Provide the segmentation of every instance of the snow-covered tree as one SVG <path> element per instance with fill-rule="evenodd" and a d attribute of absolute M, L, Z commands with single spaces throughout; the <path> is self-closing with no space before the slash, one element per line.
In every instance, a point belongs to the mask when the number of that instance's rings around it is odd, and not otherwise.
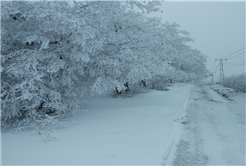
<path fill-rule="evenodd" d="M 2 2 L 2 29 L 4 33 L 1 34 L 3 46 L 1 51 L 2 67 L 2 97 L 2 121 L 6 122 L 10 119 L 17 117 L 38 120 L 43 118 L 46 114 L 55 112 L 58 115 L 66 113 L 73 113 L 78 109 L 78 105 L 76 98 L 81 93 L 80 76 L 85 74 L 83 64 L 89 60 L 88 54 L 84 54 L 78 51 L 85 44 L 96 35 L 96 30 L 86 24 L 85 20 L 77 15 L 75 11 L 78 7 L 72 6 L 65 2 L 11 2 Z M 96 42 L 93 47 L 97 47 Z"/>
<path fill-rule="evenodd" d="M 205 71 L 205 56 L 198 51 L 190 48 L 186 43 L 192 41 L 187 32 L 179 30 L 178 24 L 162 23 L 160 19 L 145 16 L 143 12 L 150 12 L 157 11 L 161 2 L 153 1 L 146 2 L 128 1 L 124 2 L 114 1 L 2 1 L 1 6 L 1 46 L 1 111 L 2 125 L 7 125 L 13 118 L 27 122 L 32 121 L 40 122 L 53 114 L 51 117 L 74 113 L 79 110 L 78 99 L 95 94 L 103 94 L 110 90 L 125 91 L 127 84 L 130 91 L 147 84 L 151 87 L 158 82 L 184 81 L 183 77 L 188 81 L 199 78 Z M 138 13 L 135 8 L 141 9 Z"/>

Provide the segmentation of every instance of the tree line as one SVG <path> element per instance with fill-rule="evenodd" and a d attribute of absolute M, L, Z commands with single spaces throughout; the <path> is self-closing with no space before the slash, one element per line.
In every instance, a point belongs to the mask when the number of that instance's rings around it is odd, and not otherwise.
<path fill-rule="evenodd" d="M 123 92 L 127 89 L 135 93 L 140 87 L 149 88 L 157 88 L 168 83 L 197 81 L 208 73 L 205 66 L 206 58 L 199 50 L 191 48 L 187 43 L 193 41 L 188 32 L 181 30 L 177 23 L 163 23 L 160 18 L 146 16 L 146 13 L 159 11 L 160 1 L 127 1 L 123 2 L 117 1 L 2 1 L 1 6 L 1 112 L 2 127 L 14 122 L 26 124 L 33 122 L 43 123 L 46 118 L 68 114 L 72 114 L 81 109 L 77 99 L 90 96 L 94 94 L 104 94 L 109 91 Z"/>

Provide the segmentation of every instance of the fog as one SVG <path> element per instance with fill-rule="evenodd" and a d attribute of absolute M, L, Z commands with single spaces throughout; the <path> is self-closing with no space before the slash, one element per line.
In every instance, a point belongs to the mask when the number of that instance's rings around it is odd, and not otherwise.
<path fill-rule="evenodd" d="M 180 28 L 189 32 L 190 32 L 190 36 L 194 39 L 194 42 L 189 44 L 194 48 L 196 48 L 207 56 L 207 67 L 209 71 L 213 72 L 218 64 L 218 62 L 214 63 L 216 58 L 220 58 L 225 56 L 238 50 L 245 47 L 245 2 L 173 2 L 165 1 L 162 5 L 161 10 L 164 12 L 151 14 L 162 18 L 163 22 L 177 22 L 181 26 Z M 224 65 L 224 72 L 225 76 L 229 76 L 235 74 L 241 74 L 245 72 L 245 56 L 242 56 L 236 59 L 230 59 L 230 55 Z M 219 80 L 219 68 L 217 68 L 217 72 L 215 74 L 215 81 Z M 243 49 L 240 53 L 245 51 Z"/>

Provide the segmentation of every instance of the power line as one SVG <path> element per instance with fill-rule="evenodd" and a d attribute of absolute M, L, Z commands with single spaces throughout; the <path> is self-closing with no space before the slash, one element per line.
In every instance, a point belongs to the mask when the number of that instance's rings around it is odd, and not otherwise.
<path fill-rule="evenodd" d="M 216 72 L 218 70 L 219 66 L 219 63 L 214 70 L 213 72 Z"/>
<path fill-rule="evenodd" d="M 211 78 L 211 85 L 215 84 L 214 83 L 214 74 L 212 73 L 210 74 Z"/>
<path fill-rule="evenodd" d="M 243 60 L 239 60 L 235 61 L 232 61 L 228 63 L 224 64 L 227 66 L 228 65 L 236 65 L 245 64 L 246 62 L 245 60 L 241 61 Z"/>
<path fill-rule="evenodd" d="M 244 47 L 232 53 L 225 56 L 221 57 L 222 58 L 228 57 L 234 54 L 239 52 L 240 51 L 245 49 L 246 47 Z"/>
<path fill-rule="evenodd" d="M 245 51 L 240 53 L 239 53 L 235 55 L 233 55 L 227 58 L 234 58 L 246 56 L 245 55 L 246 52 Z"/>
<path fill-rule="evenodd" d="M 220 64 L 219 63 L 213 72 L 214 74 L 216 72 L 219 67 Z"/>
<path fill-rule="evenodd" d="M 245 49 L 246 47 L 244 47 L 234 52 L 224 56 L 219 59 L 215 59 L 215 62 L 214 62 L 210 71 L 211 71 L 212 80 L 211 81 L 213 84 L 213 77 L 215 73 L 219 70 L 220 70 L 220 83 L 221 85 L 224 80 L 224 75 L 223 62 L 227 60 L 228 57 L 229 63 L 228 65 L 226 62 L 225 66 L 227 66 L 232 67 L 245 65 L 245 60 L 240 58 L 246 57 L 245 56 L 245 52 L 246 53 Z M 219 63 L 216 67 L 214 70 L 214 66 L 217 60 L 218 62 L 219 60 Z M 234 61 L 231 61 L 231 59 L 233 60 L 234 58 Z M 243 52 L 241 51 L 244 50 Z"/>
<path fill-rule="evenodd" d="M 244 59 L 226 59 L 230 61 L 228 61 L 229 63 L 234 62 L 241 62 L 246 60 Z"/>
<path fill-rule="evenodd" d="M 210 70 L 212 73 L 212 70 L 216 62 L 216 60 L 213 64 L 211 69 Z"/>
<path fill-rule="evenodd" d="M 234 65 L 232 64 L 226 65 L 224 66 L 231 67 L 236 67 L 241 66 L 245 66 L 245 63 L 241 64 Z"/>
<path fill-rule="evenodd" d="M 229 57 L 227 59 L 229 63 L 225 63 L 225 66 L 238 66 L 245 65 L 245 53 L 246 51 L 242 52 L 232 55 Z M 241 50 L 245 48 L 243 48 L 239 50 L 233 53 L 235 53 L 241 51 L 243 51 Z"/>
<path fill-rule="evenodd" d="M 241 63 L 245 64 L 245 61 L 236 61 L 228 63 L 224 64 L 226 65 L 232 65 L 243 64 Z"/>
<path fill-rule="evenodd" d="M 245 63 L 245 59 L 235 59 L 231 61 L 228 61 L 230 62 L 225 64 L 234 64 L 241 63 Z"/>
<path fill-rule="evenodd" d="M 239 62 L 229 63 L 225 64 L 228 65 L 234 65 L 241 64 L 245 64 L 245 62 L 240 61 L 242 62 L 237 61 Z"/>
<path fill-rule="evenodd" d="M 246 56 L 244 55 L 239 56 L 230 58 L 228 58 L 228 60 L 233 59 L 242 58 L 246 58 Z"/>

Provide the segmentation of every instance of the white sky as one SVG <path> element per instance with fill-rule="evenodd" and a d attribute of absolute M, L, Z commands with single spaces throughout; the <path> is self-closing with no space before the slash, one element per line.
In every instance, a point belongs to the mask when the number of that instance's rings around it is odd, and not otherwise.
<path fill-rule="evenodd" d="M 176 22 L 181 25 L 180 29 L 185 30 L 191 33 L 190 35 L 195 41 L 189 44 L 194 48 L 196 48 L 209 57 L 207 59 L 207 66 L 210 71 L 215 60 L 215 58 L 219 58 L 234 52 L 244 47 L 245 47 L 245 1 L 237 2 L 196 2 L 198 1 L 190 2 L 176 2 L 164 1 L 162 7 L 163 13 L 157 13 L 151 14 L 162 18 L 163 22 Z M 225 66 L 233 61 L 228 59 L 224 67 L 224 72 L 226 77 L 233 74 L 241 74 L 245 72 L 245 65 L 239 66 Z M 215 80 L 218 80 L 219 71 L 217 71 L 215 76 Z M 245 57 L 241 57 L 241 59 L 236 59 L 237 61 L 241 60 L 245 62 Z M 234 64 L 242 64 L 237 62 Z M 214 67 L 214 68 L 218 65 L 216 63 Z"/>

